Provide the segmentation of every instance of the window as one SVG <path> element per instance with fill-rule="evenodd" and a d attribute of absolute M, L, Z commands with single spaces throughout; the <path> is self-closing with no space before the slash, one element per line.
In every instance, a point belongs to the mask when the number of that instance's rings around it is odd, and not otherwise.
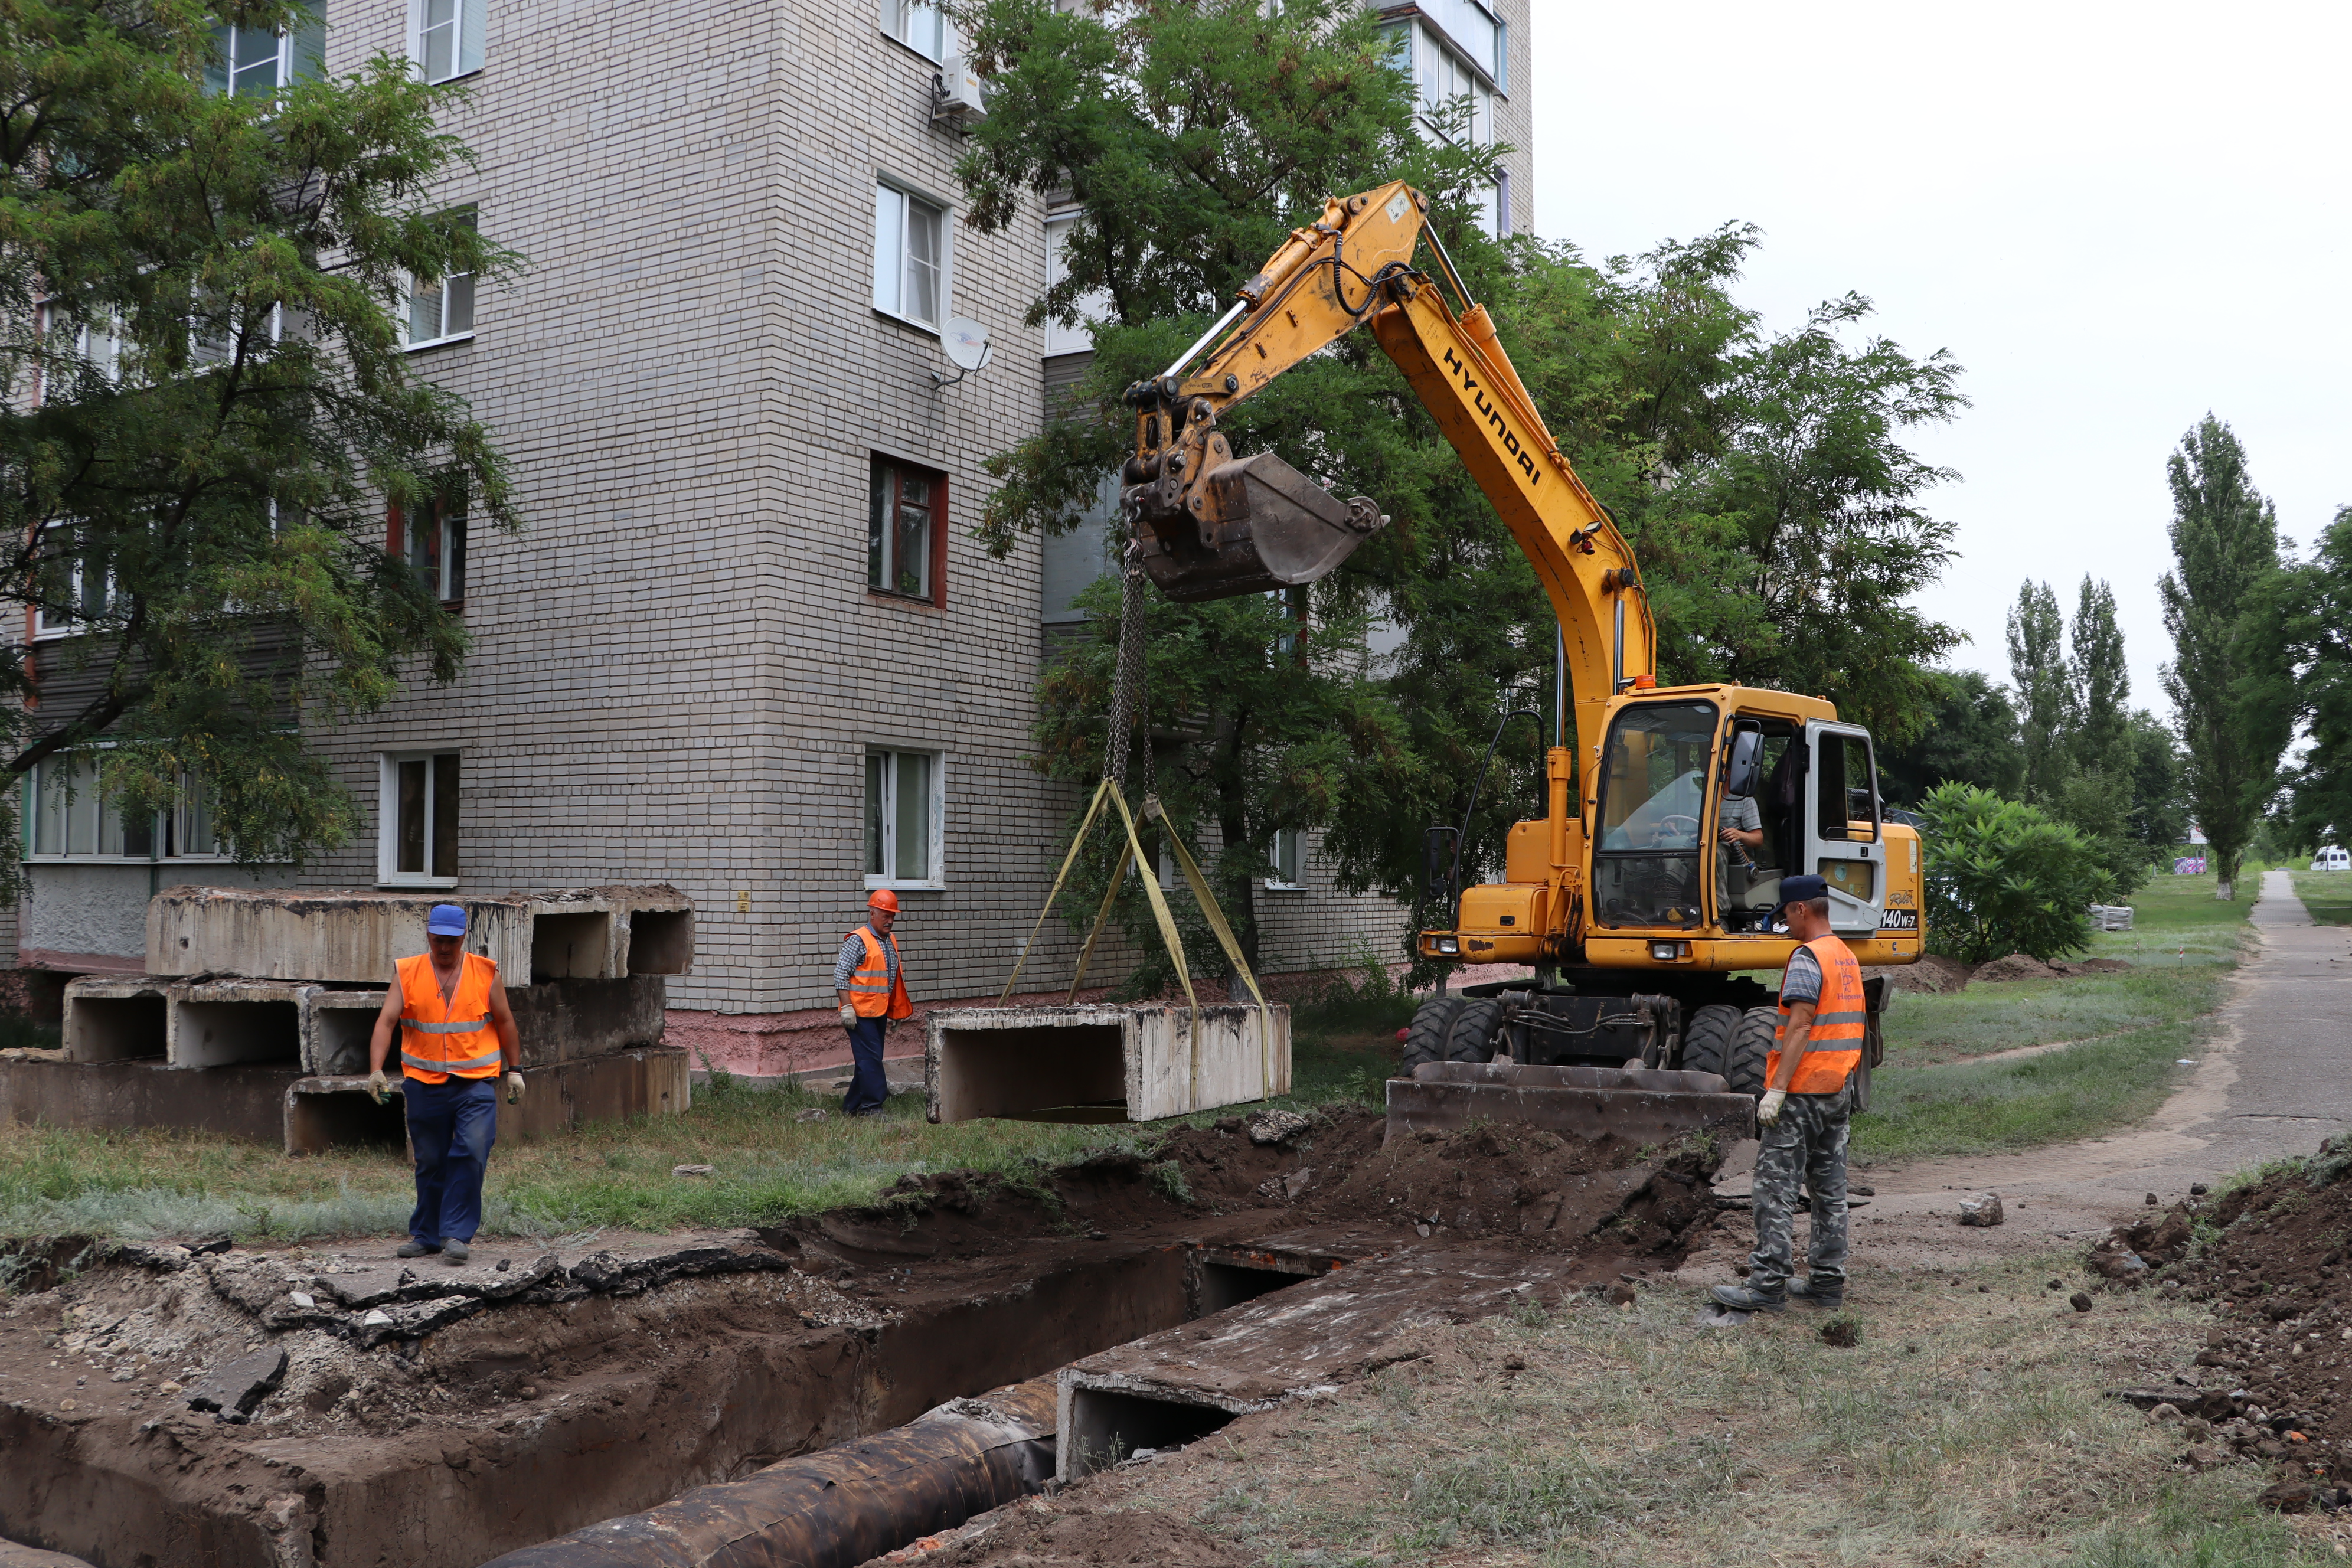
<path fill-rule="evenodd" d="M 1303 889 L 1305 856 L 1304 833 L 1298 829 L 1280 829 L 1274 835 L 1269 854 L 1275 872 L 1264 884 L 1269 890 L 1296 890 Z"/>
<path fill-rule="evenodd" d="M 218 58 L 206 63 L 205 81 L 209 91 L 243 97 L 269 99 L 297 79 L 322 77 L 324 8 L 322 0 L 291 33 L 280 34 L 232 24 L 217 25 L 211 33 Z"/>
<path fill-rule="evenodd" d="M 483 67 L 486 0 L 412 0 L 410 55 L 426 83 L 436 83 L 478 72 Z"/>
<path fill-rule="evenodd" d="M 950 51 L 952 35 L 939 6 L 918 0 L 881 0 L 881 26 L 886 34 L 935 61 L 944 60 Z"/>
<path fill-rule="evenodd" d="M 890 184 L 877 184 L 874 288 L 875 309 L 926 327 L 936 328 L 945 310 L 945 215 L 942 207 Z"/>
<path fill-rule="evenodd" d="M 948 485 L 944 475 L 877 457 L 871 469 L 868 549 L 868 586 L 875 591 L 939 603 L 944 539 L 943 520 Z"/>
<path fill-rule="evenodd" d="M 463 602 L 466 592 L 467 520 L 463 504 L 436 503 L 429 513 L 410 521 L 394 510 L 392 552 L 404 558 L 425 585 L 443 603 Z"/>
<path fill-rule="evenodd" d="M 209 800 L 200 782 L 183 774 L 175 805 L 162 813 L 126 813 L 99 795 L 97 752 L 86 750 L 56 755 L 37 764 L 27 781 L 30 855 L 37 859 L 86 858 L 102 860 L 216 859 L 226 854 L 214 834 Z"/>
<path fill-rule="evenodd" d="M 405 346 L 412 350 L 472 338 L 474 331 L 475 304 L 475 279 L 471 273 L 454 273 L 436 280 L 411 279 L 408 311 L 404 329 Z M 475 226 L 475 214 L 469 209 L 457 215 L 459 223 L 467 227 Z"/>
<path fill-rule="evenodd" d="M 383 885 L 453 887 L 457 878 L 460 759 L 456 752 L 424 754 L 388 754 L 382 759 L 380 785 L 379 881 Z"/>
<path fill-rule="evenodd" d="M 44 530 L 41 557 L 37 568 L 39 595 L 35 606 L 35 637 L 43 639 L 70 635 L 105 618 L 113 608 L 114 590 L 113 577 L 100 551 L 70 524 L 56 524 Z"/>
<path fill-rule="evenodd" d="M 1077 303 L 1082 323 L 1072 327 L 1049 317 L 1044 326 L 1044 355 L 1050 356 L 1093 350 L 1093 339 L 1084 322 L 1107 319 L 1110 313 L 1108 294 L 1098 290 L 1081 298 Z M 1074 213 L 1050 217 L 1045 222 L 1046 255 L 1046 286 L 1049 289 L 1060 284 L 1068 274 L 1063 247 L 1077 216 Z"/>
<path fill-rule="evenodd" d="M 62 303 L 52 301 L 41 305 L 41 333 L 50 353 L 63 354 L 69 350 L 74 359 L 108 384 L 117 384 L 121 379 L 121 345 L 118 323 L 110 317 L 99 323 L 75 321 Z M 42 401 L 47 401 L 51 383 L 65 390 L 71 390 L 75 377 L 58 365 L 46 375 Z"/>
<path fill-rule="evenodd" d="M 866 882 L 868 887 L 939 887 L 943 881 L 940 828 L 943 814 L 942 760 L 937 753 L 871 748 L 866 752 L 865 778 Z"/>
<path fill-rule="evenodd" d="M 1412 78 L 1423 130 L 1437 133 L 1431 118 L 1455 108 L 1459 100 L 1467 100 L 1468 121 L 1448 132 L 1448 138 L 1479 145 L 1493 140 L 1494 91 L 1486 76 L 1435 32 L 1424 25 L 1406 24 L 1391 28 L 1395 65 Z M 1484 16 L 1465 1 L 1463 10 Z M 1492 47 L 1491 37 L 1484 47 Z"/>

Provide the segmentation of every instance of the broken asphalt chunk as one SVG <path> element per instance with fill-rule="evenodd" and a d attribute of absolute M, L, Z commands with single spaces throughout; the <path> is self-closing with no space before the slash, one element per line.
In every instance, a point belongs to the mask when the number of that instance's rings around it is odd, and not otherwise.
<path fill-rule="evenodd" d="M 239 1415 L 248 1415 L 283 1378 L 289 1357 L 283 1349 L 270 1349 L 239 1358 L 209 1377 L 186 1395 L 190 1409 Z"/>

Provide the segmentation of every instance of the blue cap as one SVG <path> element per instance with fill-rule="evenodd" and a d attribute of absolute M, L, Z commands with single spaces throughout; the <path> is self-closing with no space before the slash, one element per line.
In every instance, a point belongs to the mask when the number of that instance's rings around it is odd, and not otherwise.
<path fill-rule="evenodd" d="M 426 926 L 428 934 L 439 936 L 463 936 L 468 928 L 466 911 L 459 906 L 446 903 L 433 906 L 428 913 Z"/>
<path fill-rule="evenodd" d="M 1826 879 L 1815 874 L 1800 874 L 1783 878 L 1779 888 L 1780 900 L 1771 911 L 1771 920 L 1780 921 L 1789 904 L 1806 903 L 1827 898 L 1829 889 Z"/>

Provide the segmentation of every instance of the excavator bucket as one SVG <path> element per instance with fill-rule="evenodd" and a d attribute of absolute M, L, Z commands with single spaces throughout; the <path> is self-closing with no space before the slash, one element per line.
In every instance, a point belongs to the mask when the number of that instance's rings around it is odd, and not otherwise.
<path fill-rule="evenodd" d="M 1270 452 L 1245 458 L 1226 458 L 1185 499 L 1184 489 L 1174 478 L 1132 486 L 1123 499 L 1149 576 L 1172 600 L 1199 602 L 1311 584 L 1338 567 L 1364 540 L 1390 521 L 1365 497 L 1342 501 Z"/>
<path fill-rule="evenodd" d="M 1732 1091 L 1724 1078 L 1706 1072 L 1496 1063 L 1436 1062 L 1418 1065 L 1411 1077 L 1388 1080 L 1386 1137 L 1457 1128 L 1476 1121 L 1541 1129 L 1576 1139 L 1596 1141 L 1613 1135 L 1635 1145 L 1667 1142 L 1685 1134 L 1709 1130 L 1731 1140 L 1756 1137 L 1756 1100 Z"/>

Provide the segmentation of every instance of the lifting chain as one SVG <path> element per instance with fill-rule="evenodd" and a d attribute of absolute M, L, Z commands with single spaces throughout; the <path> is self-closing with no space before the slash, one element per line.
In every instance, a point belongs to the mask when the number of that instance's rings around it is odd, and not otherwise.
<path fill-rule="evenodd" d="M 1142 566 L 1140 546 L 1129 544 L 1122 578 L 1121 613 L 1108 733 L 1104 777 L 1124 785 L 1131 733 L 1139 726 L 1143 731 L 1143 791 L 1148 794 L 1152 784 L 1146 658 L 1146 597 L 1150 586 Z"/>

